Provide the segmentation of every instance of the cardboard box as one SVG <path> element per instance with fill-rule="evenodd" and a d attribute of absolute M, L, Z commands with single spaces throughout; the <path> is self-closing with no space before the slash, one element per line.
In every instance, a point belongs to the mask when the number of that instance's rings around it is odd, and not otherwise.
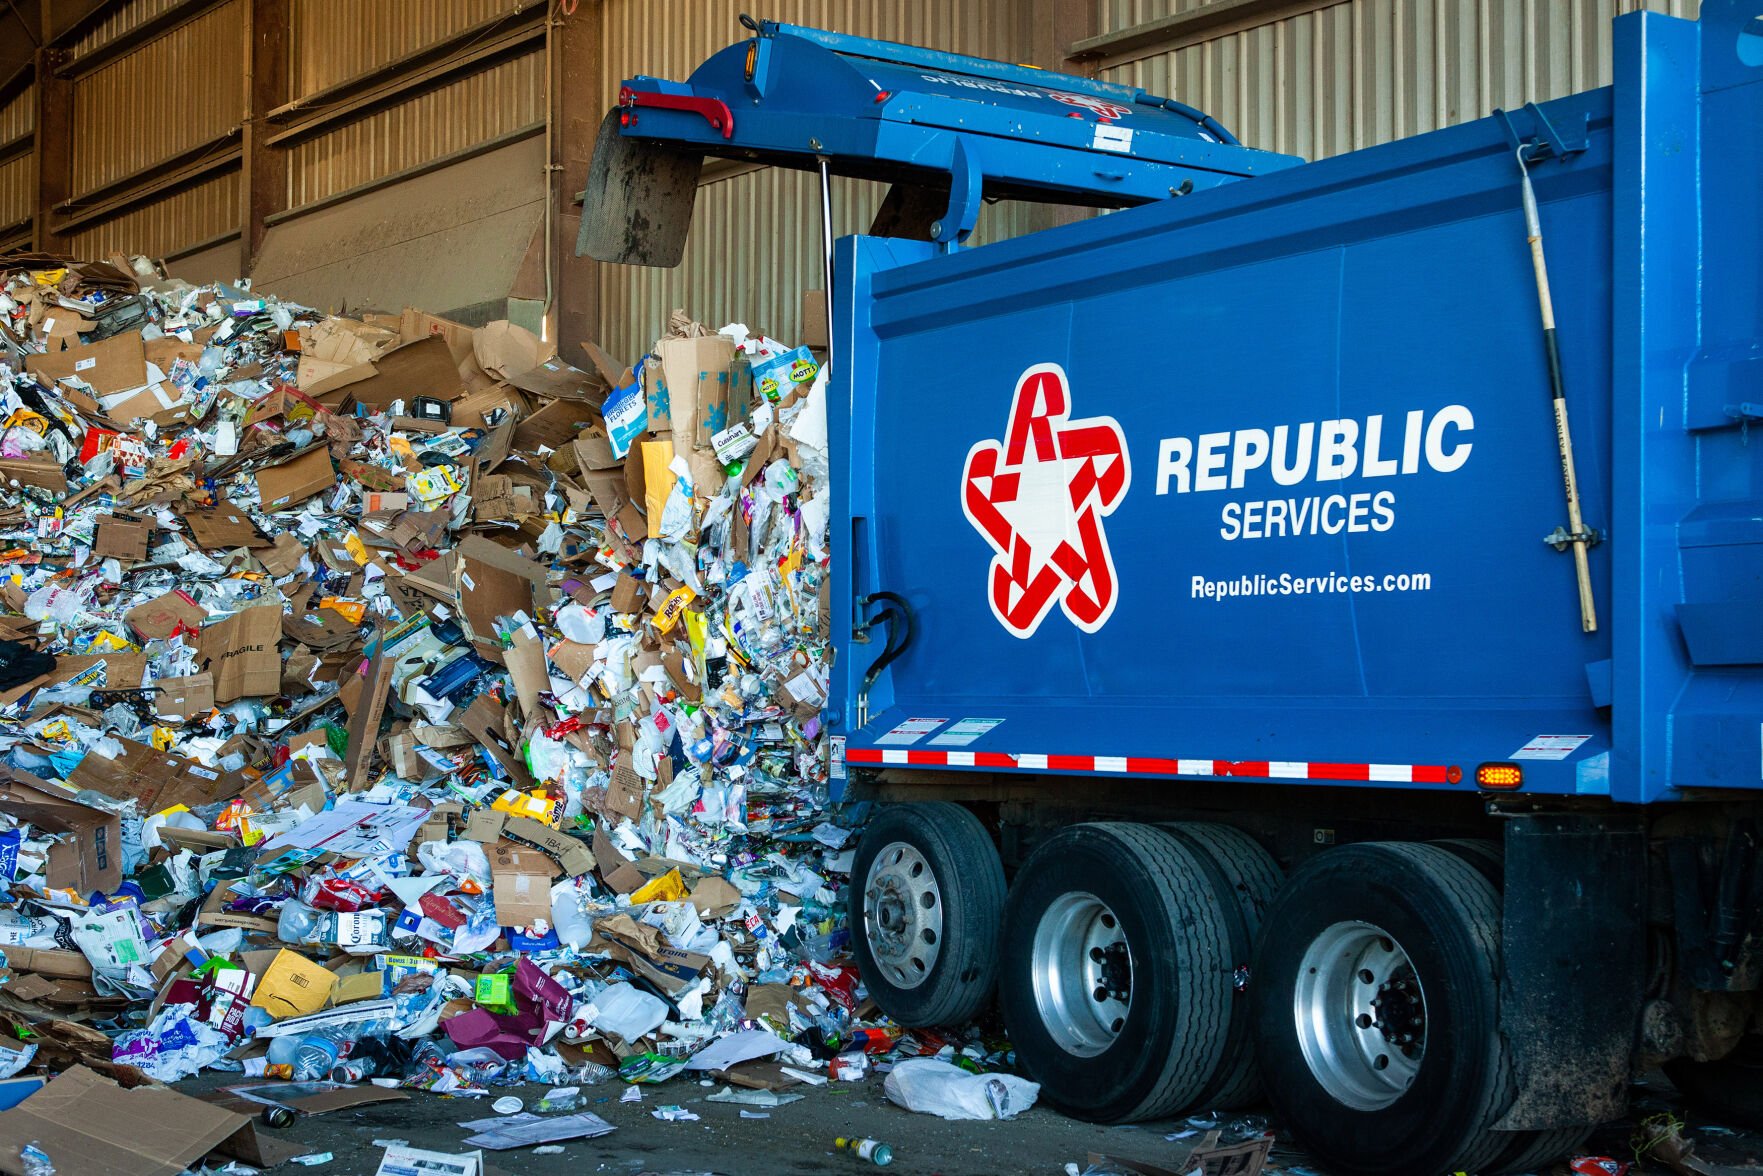
<path fill-rule="evenodd" d="M 213 674 L 202 673 L 193 676 L 159 679 L 153 684 L 159 689 L 154 698 L 154 710 L 157 715 L 181 722 L 207 714 L 216 704 Z"/>
<path fill-rule="evenodd" d="M 281 949 L 260 980 L 251 1003 L 253 1007 L 263 1008 L 277 1019 L 317 1012 L 328 1004 L 338 984 L 338 976 L 324 967 L 291 950 Z"/>
<path fill-rule="evenodd" d="M 299 504 L 315 494 L 325 491 L 335 484 L 336 476 L 327 446 L 319 445 L 285 463 L 259 470 L 255 476 L 261 502 L 266 510 Z"/>
<path fill-rule="evenodd" d="M 653 393 L 647 407 L 651 430 L 669 429 L 682 449 L 696 445 L 708 448 L 714 435 L 730 425 L 731 364 L 735 353 L 734 343 L 721 335 L 695 338 L 664 339 L 659 343 L 660 380 L 652 384 Z"/>
<path fill-rule="evenodd" d="M 74 835 L 54 843 L 47 858 L 46 879 L 51 888 L 74 890 L 86 895 L 95 890 L 111 892 L 121 885 L 122 851 L 119 816 L 78 803 L 68 790 L 13 768 L 0 775 L 0 808 L 50 832 Z M 6 948 L 8 963 L 16 969 L 33 970 L 14 954 L 22 949 Z M 90 975 L 89 968 L 71 975 Z M 68 975 L 64 970 L 46 974 Z"/>
<path fill-rule="evenodd" d="M 20 1153 L 32 1143 L 52 1158 L 56 1171 L 91 1176 L 175 1176 L 235 1136 L 252 1130 L 249 1118 L 158 1085 L 126 1090 L 78 1064 L 55 1078 L 47 1087 L 10 1110 L 0 1113 L 0 1171 L 21 1174 Z"/>
<path fill-rule="evenodd" d="M 68 485 L 63 467 L 51 457 L 43 455 L 24 458 L 0 458 L 0 483 L 7 485 L 31 486 L 51 491 L 59 494 L 68 492 Z"/>
<path fill-rule="evenodd" d="M 491 855 L 492 893 L 499 926 L 525 929 L 540 920 L 551 921 L 551 885 L 560 870 L 552 858 L 534 849 L 522 849 L 504 842 L 493 847 Z"/>
<path fill-rule="evenodd" d="M 89 980 L 92 976 L 91 964 L 81 952 L 73 951 L 7 946 L 3 950 L 8 966 L 12 971 L 28 973 L 47 977 L 80 980 Z"/>

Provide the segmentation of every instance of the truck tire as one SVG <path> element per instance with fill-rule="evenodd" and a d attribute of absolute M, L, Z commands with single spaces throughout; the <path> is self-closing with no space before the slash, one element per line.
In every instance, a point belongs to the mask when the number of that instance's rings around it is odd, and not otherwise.
<path fill-rule="evenodd" d="M 1333 1170 L 1354 1176 L 1429 1176 L 1483 1170 L 1515 1141 L 1490 1129 L 1515 1097 L 1515 1082 L 1498 1021 L 1500 897 L 1477 870 L 1441 847 L 1408 843 L 1365 843 L 1324 852 L 1287 880 L 1263 926 L 1251 997 L 1255 1044 L 1270 1103 L 1296 1139 Z"/>
<path fill-rule="evenodd" d="M 1753 1129 L 1763 1129 L 1763 1035 L 1753 1034 L 1743 1038 L 1731 1054 L 1715 1061 L 1703 1062 L 1682 1058 L 1665 1063 L 1662 1068 L 1688 1103 L 1709 1113 L 1721 1123 Z"/>
<path fill-rule="evenodd" d="M 1094 823 L 1065 828 L 1037 848 L 1019 870 L 1006 905 L 999 990 L 1001 1010 L 1020 1065 L 1041 1087 L 1041 1100 L 1069 1115 L 1102 1123 L 1159 1117 L 1189 1106 L 1214 1082 L 1228 1042 L 1234 990 L 1232 944 L 1242 933 L 1239 907 L 1220 895 L 1215 869 L 1189 842 L 1148 824 Z"/>
<path fill-rule="evenodd" d="M 1220 1110 L 1232 1110 L 1254 1105 L 1262 1099 L 1261 1083 L 1252 1045 L 1246 992 L 1252 976 L 1249 965 L 1263 918 L 1284 878 L 1274 857 L 1247 833 L 1227 825 L 1211 823 L 1170 823 L 1162 825 L 1202 854 L 1218 870 L 1221 894 L 1235 901 L 1242 916 L 1242 937 L 1232 942 L 1232 957 L 1238 965 L 1228 1040 L 1213 1084 L 1196 1098 L 1197 1104 Z"/>
<path fill-rule="evenodd" d="M 1503 891 L 1504 879 L 1504 851 L 1501 843 L 1486 839 L 1440 839 L 1427 843 L 1443 849 L 1469 864 L 1485 877 L 1499 891 Z"/>
<path fill-rule="evenodd" d="M 907 1028 L 965 1024 L 990 1002 L 996 983 L 998 938 L 1006 885 L 998 853 L 983 825 L 970 811 L 949 801 L 883 805 L 865 829 L 854 859 L 849 899 L 849 923 L 854 954 L 871 997 L 892 1018 Z"/>
<path fill-rule="evenodd" d="M 1498 1157 L 1487 1166 L 1488 1176 L 1521 1176 L 1542 1171 L 1552 1166 L 1553 1162 L 1576 1151 L 1591 1135 L 1593 1128 L 1582 1126 L 1518 1133 L 1523 1138 L 1515 1138 Z"/>

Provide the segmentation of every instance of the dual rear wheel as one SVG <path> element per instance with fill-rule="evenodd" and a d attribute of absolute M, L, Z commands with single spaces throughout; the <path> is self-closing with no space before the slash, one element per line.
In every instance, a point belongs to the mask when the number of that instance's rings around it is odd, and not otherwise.
<path fill-rule="evenodd" d="M 976 819 L 955 805 L 885 808 L 859 847 L 852 887 L 852 924 L 860 966 L 880 1006 L 908 1025 L 959 1023 L 983 1010 L 994 988 L 1022 1069 L 1042 1086 L 1041 1101 L 1082 1119 L 1120 1122 L 1270 1103 L 1282 1127 L 1333 1172 L 1379 1176 L 1522 1172 L 1540 1167 L 1579 1143 L 1586 1131 L 1504 1132 L 1493 1129 L 1515 1096 L 1515 1079 L 1498 1024 L 1500 859 L 1490 842 L 1364 843 L 1326 851 L 1285 880 L 1270 855 L 1248 835 L 1226 825 L 1097 823 L 1068 827 L 1044 841 L 1020 867 L 1006 897 L 995 851 Z M 927 903 L 920 878 L 929 874 L 938 893 Z M 923 951 L 925 929 L 933 929 L 940 950 Z"/>

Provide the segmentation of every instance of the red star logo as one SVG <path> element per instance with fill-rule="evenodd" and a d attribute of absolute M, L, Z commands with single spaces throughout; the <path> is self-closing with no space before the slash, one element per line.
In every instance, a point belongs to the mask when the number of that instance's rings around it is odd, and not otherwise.
<path fill-rule="evenodd" d="M 1049 90 L 1047 94 L 1055 100 L 1072 106 L 1087 109 L 1105 121 L 1116 121 L 1131 113 L 1130 107 L 1088 95 Z"/>
<path fill-rule="evenodd" d="M 1058 364 L 1032 366 L 1019 377 L 1011 405 L 1006 441 L 981 441 L 969 451 L 964 469 L 962 500 L 964 514 L 995 551 L 988 573 L 988 595 L 993 613 L 1009 632 L 1024 639 L 1033 635 L 1056 601 L 1078 629 L 1093 634 L 1109 619 L 1117 599 L 1115 572 L 1102 521 L 1122 501 L 1130 483 L 1130 464 L 1123 433 L 1114 418 L 1100 417 L 1071 420 L 1067 376 Z"/>

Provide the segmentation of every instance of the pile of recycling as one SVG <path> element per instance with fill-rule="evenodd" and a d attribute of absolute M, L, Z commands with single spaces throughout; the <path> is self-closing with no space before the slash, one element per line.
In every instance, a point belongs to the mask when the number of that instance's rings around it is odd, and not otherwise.
<path fill-rule="evenodd" d="M 730 326 L 713 334 L 678 312 L 651 356 L 629 369 L 585 343 L 585 371 L 514 323 L 470 328 L 420 312 L 339 318 L 228 285 L 194 287 L 135 257 L 86 264 L 30 255 L 0 260 L 0 864 L 12 896 L 0 910 L 0 1077 L 78 1063 L 127 1085 L 228 1068 L 251 1078 L 334 1079 L 467 1094 L 511 1082 L 660 1082 L 707 1056 L 756 1087 L 902 1045 L 892 1027 L 853 1033 L 868 1016 L 838 914 L 857 822 L 828 807 L 821 716 L 828 674 L 825 370 L 814 354 Z"/>

